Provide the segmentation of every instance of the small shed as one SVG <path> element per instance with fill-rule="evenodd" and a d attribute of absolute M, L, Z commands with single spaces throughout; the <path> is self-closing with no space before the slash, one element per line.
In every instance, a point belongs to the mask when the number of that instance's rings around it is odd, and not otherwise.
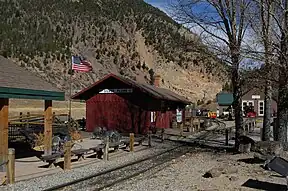
<path fill-rule="evenodd" d="M 44 133 L 45 137 L 45 154 L 51 154 L 52 138 L 52 100 L 65 100 L 65 93 L 55 87 L 41 78 L 34 75 L 30 72 L 12 62 L 12 61 L 1 56 L 0 57 L 0 119 L 0 164 L 7 160 L 8 148 L 8 132 L 9 128 L 8 120 L 9 98 L 24 99 L 40 99 L 45 101 L 43 112 L 45 117 Z M 0 171 L 5 169 L 3 165 L 0 169 Z"/>
<path fill-rule="evenodd" d="M 216 99 L 218 106 L 219 111 L 219 115 L 222 115 L 223 113 L 224 112 L 231 107 L 232 107 L 233 99 L 234 101 L 233 95 L 232 93 L 221 91 L 223 92 L 221 92 L 216 95 Z"/>
<path fill-rule="evenodd" d="M 162 88 L 142 83 L 139 83 L 130 79 L 115 75 L 116 74 L 109 74 L 89 87 L 83 90 L 72 97 L 71 99 L 86 100 L 86 127 L 87 131 L 92 131 L 97 127 L 105 127 L 110 130 L 116 130 L 120 132 L 132 132 L 142 134 L 146 134 L 150 126 L 155 126 L 158 128 L 167 128 L 171 126 L 173 116 L 176 112 L 176 109 L 180 109 L 184 110 L 185 106 L 191 102 L 183 97 L 167 89 Z M 160 84 L 160 78 L 155 78 L 155 83 L 156 85 Z M 184 112 L 182 115 L 184 118 Z"/>

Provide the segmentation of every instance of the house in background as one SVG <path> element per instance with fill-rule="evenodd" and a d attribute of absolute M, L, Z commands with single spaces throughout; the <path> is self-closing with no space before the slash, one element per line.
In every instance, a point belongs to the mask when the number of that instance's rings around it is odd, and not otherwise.
<path fill-rule="evenodd" d="M 218 93 L 216 96 L 216 100 L 218 105 L 219 113 L 220 117 L 223 113 L 225 115 L 226 113 L 225 112 L 229 110 L 232 106 L 233 100 L 233 95 L 232 93 L 221 91 L 223 92 Z"/>
<path fill-rule="evenodd" d="M 264 102 L 265 96 L 264 91 L 260 91 L 262 90 L 257 88 L 254 89 L 253 89 L 248 92 L 243 96 L 242 97 L 242 111 L 245 107 L 246 106 L 254 106 L 254 110 L 259 118 L 264 116 Z M 277 102 L 273 99 L 272 98 L 271 113 L 273 114 L 277 112 Z"/>
<path fill-rule="evenodd" d="M 142 134 L 146 134 L 150 126 L 154 126 L 158 128 L 167 128 L 171 127 L 173 116 L 175 116 L 177 109 L 179 115 L 179 108 L 182 113 L 181 118 L 185 119 L 184 112 L 186 105 L 190 104 L 190 101 L 183 97 L 167 89 L 161 88 L 159 86 L 161 81 L 159 76 L 155 77 L 154 85 L 155 86 L 137 82 L 127 78 L 113 74 L 109 74 L 89 87 L 81 91 L 72 97 L 72 99 L 82 100 L 86 100 L 86 130 L 91 132 L 97 127 L 105 127 L 109 130 L 116 130 L 120 132 L 132 132 Z"/>
<path fill-rule="evenodd" d="M 246 93 L 246 94 L 242 96 L 242 110 L 244 111 L 245 106 L 253 106 L 256 113 L 257 117 L 263 117 L 264 115 L 264 100 L 265 96 L 264 91 L 258 88 L 254 88 Z M 217 101 L 220 114 L 221 115 L 228 107 L 232 105 L 233 101 L 233 94 L 228 92 L 221 92 L 217 94 Z M 273 100 L 272 98 L 271 113 L 274 114 L 277 112 L 277 103 L 274 98 Z"/>

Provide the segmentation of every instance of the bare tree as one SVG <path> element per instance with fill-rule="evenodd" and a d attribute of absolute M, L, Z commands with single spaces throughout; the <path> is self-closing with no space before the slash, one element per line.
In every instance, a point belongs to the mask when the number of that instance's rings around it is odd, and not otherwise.
<path fill-rule="evenodd" d="M 280 41 L 278 48 L 279 56 L 279 80 L 278 95 L 278 99 L 277 118 L 277 122 L 278 130 L 276 140 L 283 142 L 287 142 L 287 138 L 288 108 L 288 73 L 287 75 L 288 69 L 287 61 L 288 55 L 287 49 L 288 43 L 288 0 L 276 0 L 277 4 L 276 5 L 276 13 L 272 15 L 278 25 Z"/>
<path fill-rule="evenodd" d="M 270 26 L 271 20 L 272 5 L 270 1 L 271 0 L 261 0 L 260 4 L 261 24 L 262 31 L 262 35 L 261 35 L 264 48 L 265 56 L 265 68 L 267 76 L 271 75 L 270 74 L 271 68 L 270 60 L 271 50 L 271 42 L 270 38 L 271 32 L 271 24 Z M 264 113 L 263 128 L 262 140 L 265 141 L 270 140 L 271 113 L 272 95 L 272 91 L 271 80 L 268 79 L 270 78 L 266 78 L 265 87 Z"/>
<path fill-rule="evenodd" d="M 261 69 L 263 70 L 261 78 L 265 81 L 265 85 L 264 112 L 263 129 L 262 140 L 265 141 L 269 140 L 270 138 L 271 110 L 272 98 L 272 86 L 270 78 L 273 58 L 272 37 L 272 15 L 274 10 L 273 7 L 273 0 L 254 0 L 255 4 L 255 14 L 251 18 L 251 27 L 256 34 L 260 39 L 260 43 L 262 46 L 264 51 L 257 52 L 257 56 L 259 60 L 264 62 L 264 67 Z"/>
<path fill-rule="evenodd" d="M 273 95 L 272 83 L 276 84 L 278 88 L 278 95 L 277 104 L 278 108 L 277 115 L 277 127 L 274 139 L 283 142 L 287 142 L 288 111 L 288 74 L 287 76 L 288 68 L 287 62 L 288 54 L 287 50 L 288 42 L 288 0 L 253 0 L 257 5 L 255 8 L 256 15 L 256 20 L 258 19 L 260 25 L 255 24 L 255 16 L 250 27 L 256 29 L 258 26 L 261 30 L 260 34 L 264 52 L 254 51 L 258 54 L 265 56 L 261 59 L 265 64 L 264 69 L 260 71 L 259 76 L 265 79 L 265 114 L 263 128 L 264 131 L 262 139 L 265 140 L 269 140 L 270 122 L 272 93 Z M 275 61 L 275 57 L 279 57 L 277 61 Z"/>
<path fill-rule="evenodd" d="M 242 91 L 241 86 L 240 65 L 242 57 L 241 56 L 241 51 L 242 45 L 246 31 L 249 25 L 246 15 L 249 13 L 250 0 L 184 0 L 177 0 L 172 6 L 172 17 L 186 26 L 196 27 L 202 31 L 205 34 L 209 36 L 207 39 L 214 43 L 209 46 L 216 50 L 219 54 L 224 53 L 220 56 L 226 56 L 225 61 L 231 65 L 231 78 L 233 89 L 233 95 L 234 99 L 233 106 L 235 113 L 235 125 L 236 129 L 235 138 L 235 148 L 238 149 L 240 142 L 239 137 L 244 133 L 243 125 L 242 102 L 241 95 Z"/>

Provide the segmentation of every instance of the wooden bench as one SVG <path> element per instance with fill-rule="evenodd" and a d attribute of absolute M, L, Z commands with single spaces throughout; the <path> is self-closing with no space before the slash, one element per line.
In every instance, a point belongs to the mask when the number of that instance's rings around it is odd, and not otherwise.
<path fill-rule="evenodd" d="M 54 153 L 56 154 L 49 155 L 45 155 L 41 157 L 41 161 L 42 159 L 44 162 L 48 162 L 49 164 L 48 168 L 49 167 L 50 168 L 55 167 L 55 165 L 58 161 L 63 155 L 63 153 Z"/>
<path fill-rule="evenodd" d="M 134 140 L 134 142 L 138 142 L 138 145 L 142 145 L 142 143 L 145 139 L 145 137 L 135 137 Z M 125 146 L 125 150 L 130 144 L 130 138 L 127 138 L 121 141 L 121 144 L 122 142 Z"/>
<path fill-rule="evenodd" d="M 109 148 L 113 148 L 116 152 L 118 150 L 120 145 L 121 145 L 121 142 L 110 142 L 109 144 Z"/>
<path fill-rule="evenodd" d="M 86 154 L 91 150 L 89 149 L 78 149 L 76 150 L 72 150 L 71 153 L 72 155 L 76 155 L 77 157 L 77 161 L 80 161 L 85 159 L 84 156 Z"/>

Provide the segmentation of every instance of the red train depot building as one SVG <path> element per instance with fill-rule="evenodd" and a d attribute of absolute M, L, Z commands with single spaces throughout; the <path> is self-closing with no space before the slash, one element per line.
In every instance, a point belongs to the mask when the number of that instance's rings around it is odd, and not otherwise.
<path fill-rule="evenodd" d="M 189 100 L 167 89 L 159 88 L 160 81 L 160 77 L 156 76 L 154 86 L 146 84 L 139 83 L 129 79 L 112 74 L 109 74 L 89 87 L 72 96 L 72 99 L 82 100 L 86 100 L 86 129 L 91 132 L 97 127 L 105 127 L 110 130 L 116 130 L 120 132 L 132 132 L 142 134 L 146 134 L 150 126 L 155 126 L 158 128 L 167 128 L 171 127 L 172 119 L 176 112 L 176 109 L 183 109 L 182 116 L 184 120 L 184 109 L 186 105 L 190 104 Z"/>

